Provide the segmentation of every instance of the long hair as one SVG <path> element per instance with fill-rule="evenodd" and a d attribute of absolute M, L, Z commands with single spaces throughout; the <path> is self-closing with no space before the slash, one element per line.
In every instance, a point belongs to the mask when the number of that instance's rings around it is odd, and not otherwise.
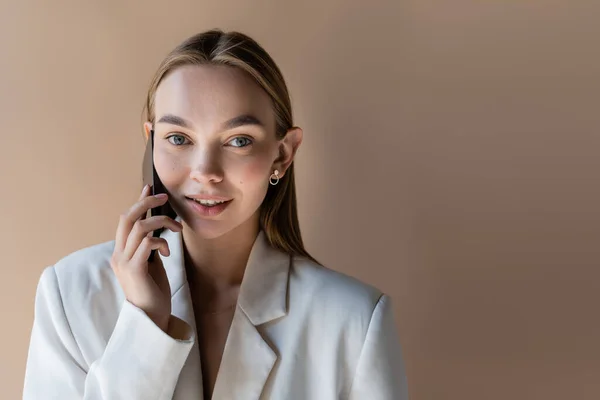
<path fill-rule="evenodd" d="M 225 65 L 239 68 L 249 74 L 259 86 L 263 88 L 272 100 L 276 123 L 276 139 L 282 139 L 288 130 L 294 127 L 290 96 L 282 74 L 276 64 L 267 52 L 254 40 L 246 35 L 236 31 L 224 32 L 219 29 L 212 29 L 189 37 L 169 53 L 159 66 L 151 82 L 144 108 L 145 120 L 155 124 L 154 104 L 156 91 L 163 78 L 171 71 L 183 65 Z M 289 254 L 304 257 L 318 263 L 305 249 L 301 235 L 297 213 L 297 206 L 294 173 L 293 161 L 277 185 L 270 185 L 260 209 L 260 228 L 263 229 L 270 245 Z"/>

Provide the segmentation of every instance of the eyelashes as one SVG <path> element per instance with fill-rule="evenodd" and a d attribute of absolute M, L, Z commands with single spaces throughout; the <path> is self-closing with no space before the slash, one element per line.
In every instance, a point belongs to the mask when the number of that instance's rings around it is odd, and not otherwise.
<path fill-rule="evenodd" d="M 177 147 L 183 146 L 185 145 L 189 145 L 189 139 L 183 135 L 179 134 L 174 134 L 165 138 L 171 144 Z M 243 148 L 248 147 L 254 143 L 253 140 L 246 136 L 236 136 L 227 143 L 231 143 L 236 141 L 241 140 L 245 141 L 246 145 L 230 146 L 236 148 Z M 175 138 L 179 139 L 175 143 L 170 139 Z"/>
<path fill-rule="evenodd" d="M 237 147 L 242 148 L 250 146 L 253 142 L 250 138 L 243 136 L 239 136 L 234 138 L 228 143 L 230 143 L 238 139 L 241 139 L 246 140 L 247 144 L 243 146 L 234 146 L 232 147 Z"/>
<path fill-rule="evenodd" d="M 176 146 L 181 146 L 185 144 L 186 143 L 172 143 L 174 142 L 169 139 L 175 138 L 179 138 L 184 140 L 185 142 L 186 138 L 184 136 L 180 135 L 172 135 L 168 137 L 167 136 L 166 140 L 170 141 L 168 142 Z"/>

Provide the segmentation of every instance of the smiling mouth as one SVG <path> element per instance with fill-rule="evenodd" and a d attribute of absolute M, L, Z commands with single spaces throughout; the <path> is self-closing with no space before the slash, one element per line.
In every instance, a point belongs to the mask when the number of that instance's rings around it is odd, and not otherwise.
<path fill-rule="evenodd" d="M 231 201 L 231 200 L 222 201 L 210 200 L 203 200 L 186 197 L 186 199 L 193 201 L 204 206 L 211 207 L 227 203 Z"/>

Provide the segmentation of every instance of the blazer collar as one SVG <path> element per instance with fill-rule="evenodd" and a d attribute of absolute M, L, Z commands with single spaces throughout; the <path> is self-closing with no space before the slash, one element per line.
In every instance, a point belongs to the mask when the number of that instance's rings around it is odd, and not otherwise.
<path fill-rule="evenodd" d="M 240 288 L 237 307 L 235 311 L 225 346 L 213 393 L 213 398 L 229 398 L 239 400 L 259 400 L 278 357 L 276 350 L 266 341 L 259 325 L 284 316 L 287 312 L 287 300 L 288 278 L 291 259 L 290 255 L 271 246 L 264 231 L 260 230 L 252 247 Z M 182 233 L 164 230 L 160 236 L 169 242 L 170 257 L 161 257 L 171 286 L 172 302 L 172 313 L 187 322 L 195 335 L 196 326 L 190 291 L 186 276 L 183 253 Z M 195 342 L 180 374 L 178 383 L 173 396 L 173 400 L 202 399 L 202 376 L 198 343 Z"/>
<path fill-rule="evenodd" d="M 287 314 L 287 294 L 289 267 L 291 260 L 290 255 L 270 245 L 265 232 L 261 229 L 256 238 L 250 253 L 239 292 L 238 303 L 253 325 L 259 325 L 283 316 Z M 166 229 L 161 233 L 161 237 L 167 240 L 171 253 L 169 257 L 160 256 L 163 262 L 170 284 L 172 297 L 188 282 L 184 263 L 183 242 L 181 232 L 176 232 Z M 177 216 L 176 220 L 181 222 L 181 217 Z"/>

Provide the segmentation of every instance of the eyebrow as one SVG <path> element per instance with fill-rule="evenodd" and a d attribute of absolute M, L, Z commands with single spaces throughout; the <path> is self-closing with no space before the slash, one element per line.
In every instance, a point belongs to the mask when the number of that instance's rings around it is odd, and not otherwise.
<path fill-rule="evenodd" d="M 256 117 L 250 114 L 242 114 L 231 119 L 222 124 L 221 127 L 222 130 L 228 130 L 247 125 L 253 125 L 261 127 L 266 129 L 266 125 Z M 157 123 L 165 123 L 180 126 L 187 129 L 192 129 L 192 124 L 185 119 L 175 115 L 171 114 L 163 115 Z"/>

